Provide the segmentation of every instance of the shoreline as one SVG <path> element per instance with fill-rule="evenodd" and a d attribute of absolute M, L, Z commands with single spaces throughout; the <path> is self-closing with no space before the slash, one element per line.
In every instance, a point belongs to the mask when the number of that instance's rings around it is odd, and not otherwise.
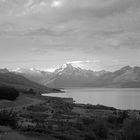
<path fill-rule="evenodd" d="M 84 140 L 86 139 L 82 139 L 87 137 L 87 133 L 90 137 L 90 133 L 92 129 L 87 129 L 91 127 L 98 129 L 98 127 L 93 125 L 95 125 L 95 124 L 100 126 L 100 122 L 101 124 L 106 129 L 110 129 L 107 131 L 113 131 L 112 126 L 111 128 L 108 126 L 112 125 L 118 133 L 122 130 L 123 120 L 131 119 L 136 118 L 134 117 L 140 118 L 140 111 L 129 110 L 120 110 L 115 108 L 102 105 L 79 104 L 73 102 L 73 99 L 69 98 L 70 99 L 55 97 L 45 96 L 39 95 L 41 96 L 31 96 L 25 96 L 34 100 L 38 99 L 40 101 L 39 102 L 27 105 L 26 106 L 19 109 L 15 110 L 16 114 L 18 114 L 18 125 L 14 131 L 19 133 L 6 133 L 7 137 L 10 135 L 18 135 L 19 139 L 16 140 L 20 140 L 20 136 L 25 138 L 21 140 L 25 140 L 26 140 L 27 136 L 29 140 L 31 139 L 31 140 L 37 135 L 42 136 L 42 140 L 44 140 L 49 137 L 53 139 L 49 139 L 51 140 L 63 140 L 63 136 L 66 139 L 72 138 L 72 140 L 75 140 L 75 136 L 76 137 L 78 138 L 76 140 Z M 107 138 L 111 137 L 110 132 L 106 132 L 106 137 L 105 135 L 106 140 L 112 140 L 113 138 L 109 139 Z M 98 137 L 98 132 L 94 134 Z M 29 137 L 25 134 L 29 134 L 31 137 Z M 113 132 L 114 136 L 117 133 Z M 118 129 L 118 123 L 119 125 L 119 132 Z M 104 125 L 105 122 L 108 125 Z M 20 133 L 23 134 L 24 135 L 20 135 Z M 121 118 L 122 116 L 123 114 L 123 118 Z M 11 139 L 7 139 L 5 140 L 9 140 Z M 100 120 L 99 122 L 97 121 Z M 39 140 L 41 139 L 36 139 Z"/>
<path fill-rule="evenodd" d="M 64 102 L 73 103 L 71 104 L 76 104 L 84 106 L 88 106 L 86 105 L 90 106 L 88 105 L 93 106 L 101 106 L 117 109 L 115 110 L 129 111 L 140 111 L 140 109 L 122 109 L 116 108 L 112 106 L 108 106 L 103 104 L 97 104 L 83 103 L 77 103 L 76 100 L 75 102 L 73 98 L 61 97 L 47 96 L 46 94 L 44 97 L 43 93 L 41 96 L 45 98 L 45 97 L 50 98 L 54 99 L 52 98 L 56 99 L 60 99 L 64 101 Z M 66 92 L 65 91 L 65 93 L 66 93 Z M 51 93 L 50 92 L 50 94 L 51 94 Z M 59 94 L 59 93 L 58 92 L 58 94 Z"/>

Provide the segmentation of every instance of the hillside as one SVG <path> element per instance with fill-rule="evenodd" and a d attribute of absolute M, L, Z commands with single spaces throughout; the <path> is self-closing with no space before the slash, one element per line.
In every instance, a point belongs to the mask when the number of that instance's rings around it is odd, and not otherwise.
<path fill-rule="evenodd" d="M 28 90 L 32 88 L 34 90 L 38 92 L 51 92 L 60 91 L 56 89 L 52 89 L 47 87 L 34 82 L 29 80 L 26 78 L 18 74 L 17 74 L 10 72 L 5 71 L 7 72 L 2 71 L 4 72 L 0 72 L 0 86 L 9 86 L 14 87 L 20 90 Z"/>

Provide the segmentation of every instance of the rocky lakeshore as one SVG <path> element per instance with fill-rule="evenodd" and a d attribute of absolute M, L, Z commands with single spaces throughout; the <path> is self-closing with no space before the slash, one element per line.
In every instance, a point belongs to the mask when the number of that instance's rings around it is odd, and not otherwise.
<path fill-rule="evenodd" d="M 122 140 L 138 140 L 140 137 L 140 111 L 130 110 L 118 110 L 112 107 L 108 107 L 101 105 L 77 104 L 72 101 L 72 99 L 58 98 L 54 97 L 32 96 L 33 95 L 27 96 L 26 94 L 26 99 L 29 98 L 35 101 L 33 104 L 27 104 L 18 108 L 17 107 L 13 107 L 7 110 L 6 108 L 0 112 L 0 125 L 4 126 L 8 126 L 12 129 L 5 134 L 0 136 L 5 140 L 13 140 L 9 138 L 12 138 L 18 140 L 46 140 L 44 139 L 51 140 Z M 135 131 L 131 131 L 132 127 L 136 127 Z M 3 134 L 2 130 L 0 133 Z"/>

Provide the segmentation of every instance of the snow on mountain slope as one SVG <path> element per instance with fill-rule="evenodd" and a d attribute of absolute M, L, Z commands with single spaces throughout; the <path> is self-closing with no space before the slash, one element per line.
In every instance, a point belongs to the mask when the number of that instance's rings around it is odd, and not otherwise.
<path fill-rule="evenodd" d="M 66 87 L 82 87 L 80 86 L 89 87 L 128 87 L 130 86 L 135 87 L 135 83 L 136 85 L 136 87 L 140 87 L 140 67 L 133 67 L 127 66 L 120 69 L 114 72 L 100 71 L 95 71 L 83 69 L 79 67 L 75 67 L 71 64 L 64 64 L 53 72 L 42 71 L 35 69 L 19 69 L 16 71 L 15 72 L 31 80 L 43 85 L 51 87 L 57 87 L 61 88 Z M 129 86 L 126 85 L 128 84 Z"/>

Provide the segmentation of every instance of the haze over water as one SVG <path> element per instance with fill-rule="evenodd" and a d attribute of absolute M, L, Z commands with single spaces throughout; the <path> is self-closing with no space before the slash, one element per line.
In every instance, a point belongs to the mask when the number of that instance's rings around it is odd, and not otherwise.
<path fill-rule="evenodd" d="M 68 88 L 64 90 L 67 92 L 65 93 L 53 93 L 45 95 L 46 96 L 64 97 L 69 98 L 73 98 L 76 103 L 92 104 L 94 105 L 99 104 L 114 107 L 118 109 L 133 109 L 140 110 L 140 89 L 125 89 L 120 88 L 116 89 L 112 88 L 76 88 Z"/>

